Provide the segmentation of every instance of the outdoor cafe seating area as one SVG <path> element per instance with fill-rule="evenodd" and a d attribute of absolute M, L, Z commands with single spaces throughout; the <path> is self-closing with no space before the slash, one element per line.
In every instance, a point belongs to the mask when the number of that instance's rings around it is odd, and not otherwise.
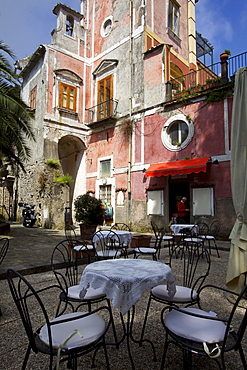
<path fill-rule="evenodd" d="M 38 354 L 34 354 L 32 350 L 27 356 L 27 368 L 45 369 L 49 368 L 49 357 L 46 352 L 51 340 L 49 325 L 51 320 L 57 349 L 49 351 L 55 354 L 51 368 L 55 366 L 57 359 L 61 360 L 60 369 L 66 368 L 67 359 L 71 368 L 91 368 L 92 363 L 99 369 L 109 368 L 128 369 L 170 369 L 189 368 L 192 353 L 192 368 L 217 369 L 215 359 L 222 361 L 224 348 L 232 351 L 226 356 L 226 368 L 244 368 L 244 354 L 247 345 L 243 331 L 238 332 L 239 340 L 243 347 L 239 346 L 240 354 L 224 342 L 224 334 L 228 329 L 222 321 L 223 317 L 228 319 L 235 302 L 233 294 L 228 297 L 225 290 L 225 275 L 229 252 L 215 247 L 214 240 L 212 246 L 205 242 L 206 233 L 200 225 L 186 225 L 169 234 L 153 223 L 153 238 L 142 239 L 126 228 L 120 230 L 116 228 L 98 230 L 88 242 L 80 240 L 72 228 L 64 240 L 54 246 L 51 258 L 52 271 L 28 276 L 23 279 L 12 271 L 8 273 L 9 287 L 6 281 L 0 281 L 0 288 L 3 295 L 1 302 L 8 300 L 8 306 L 3 306 L 4 315 L 1 321 L 6 321 L 8 326 L 8 337 L 5 344 L 21 354 L 19 365 L 21 366 L 28 344 L 20 318 L 11 296 L 9 286 L 14 294 L 16 302 L 26 302 L 30 296 L 38 301 L 37 292 L 41 297 L 41 311 L 36 314 L 37 305 L 32 304 L 31 311 L 36 326 L 42 327 L 40 333 L 36 335 L 35 343 Z M 238 325 L 247 308 L 246 300 L 242 299 L 236 306 L 236 313 L 234 319 Z M 187 317 L 184 332 L 178 332 L 174 321 L 184 320 L 185 313 Z M 198 338 L 192 331 L 206 321 L 206 326 L 201 326 L 205 336 Z M 42 310 L 47 310 L 49 319 L 45 327 L 41 315 Z M 221 287 L 218 289 L 202 287 L 209 284 Z M 26 286 L 23 297 L 19 288 L 22 284 Z M 189 350 L 184 358 L 182 350 L 186 345 Z M 224 343 L 220 351 L 214 342 Z M 242 330 L 246 325 L 246 317 L 242 324 Z M 83 310 L 90 313 L 86 316 L 82 315 Z M 76 333 L 71 335 L 70 327 L 74 329 Z M 179 308 L 187 306 L 183 313 Z M 233 337 L 229 325 L 229 337 Z M 155 252 L 146 253 L 147 248 Z M 113 254 L 106 252 L 113 249 Z M 61 362 L 66 357 L 66 363 Z M 186 338 L 187 333 L 192 337 Z M 61 318 L 55 320 L 56 315 Z"/>

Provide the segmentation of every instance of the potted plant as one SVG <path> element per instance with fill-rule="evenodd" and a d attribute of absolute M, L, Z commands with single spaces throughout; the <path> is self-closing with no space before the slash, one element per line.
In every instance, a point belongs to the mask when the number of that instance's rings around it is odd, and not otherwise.
<path fill-rule="evenodd" d="M 105 209 L 102 201 L 88 194 L 83 194 L 85 195 L 80 195 L 75 199 L 74 203 L 75 213 L 75 217 L 76 221 L 80 224 L 81 233 L 81 237 L 85 239 L 90 239 L 95 231 L 98 225 L 103 225 L 104 219 Z"/>
<path fill-rule="evenodd" d="M 226 61 L 228 58 L 230 54 L 231 56 L 231 51 L 229 49 L 225 49 L 224 51 L 220 56 L 220 60 L 222 61 Z"/>

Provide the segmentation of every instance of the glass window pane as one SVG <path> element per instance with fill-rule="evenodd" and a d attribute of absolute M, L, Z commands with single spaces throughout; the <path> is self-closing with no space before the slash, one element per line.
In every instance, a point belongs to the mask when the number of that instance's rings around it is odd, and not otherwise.
<path fill-rule="evenodd" d="M 107 178 L 105 177 L 110 177 L 110 173 L 111 175 L 110 171 L 111 161 L 109 160 L 105 161 L 102 161 L 100 162 L 101 166 L 101 177 Z"/>
<path fill-rule="evenodd" d="M 189 132 L 187 124 L 183 121 L 176 121 L 169 127 L 168 132 L 169 137 L 172 144 L 173 145 L 180 145 L 185 141 L 187 137 Z"/>

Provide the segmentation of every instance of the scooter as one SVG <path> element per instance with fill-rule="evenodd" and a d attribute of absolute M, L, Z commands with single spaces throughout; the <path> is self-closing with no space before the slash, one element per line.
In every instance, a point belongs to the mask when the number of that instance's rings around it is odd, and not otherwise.
<path fill-rule="evenodd" d="M 30 205 L 25 203 L 19 203 L 19 206 L 24 207 L 23 211 L 22 209 L 22 216 L 23 226 L 28 227 L 33 227 L 36 221 L 36 217 L 35 210 L 34 211 L 35 206 L 34 205 Z"/>

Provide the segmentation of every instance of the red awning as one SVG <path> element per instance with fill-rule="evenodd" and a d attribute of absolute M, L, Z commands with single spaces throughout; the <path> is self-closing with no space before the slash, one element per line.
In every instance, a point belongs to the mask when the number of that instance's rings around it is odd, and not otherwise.
<path fill-rule="evenodd" d="M 161 163 L 152 164 L 147 170 L 146 173 L 146 177 L 162 176 L 175 175 L 189 174 L 193 173 L 206 172 L 206 165 L 210 157 L 202 157 L 204 158 L 199 158 L 183 160 L 174 161 Z"/>

